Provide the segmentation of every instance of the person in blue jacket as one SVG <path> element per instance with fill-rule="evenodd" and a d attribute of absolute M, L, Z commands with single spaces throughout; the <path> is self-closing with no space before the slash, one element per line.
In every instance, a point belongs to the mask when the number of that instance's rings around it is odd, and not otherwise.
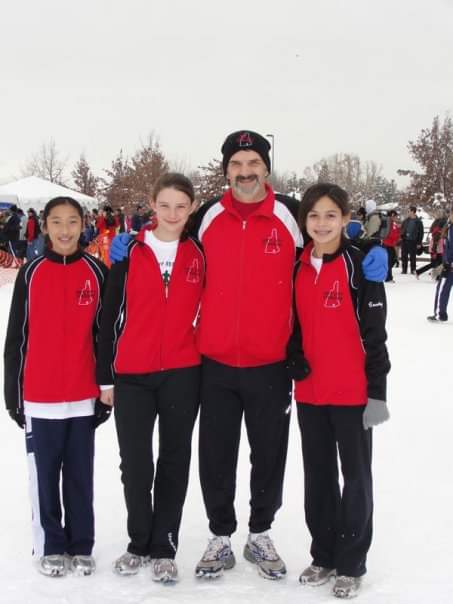
<path fill-rule="evenodd" d="M 440 279 L 437 283 L 434 304 L 434 314 L 427 317 L 430 322 L 444 322 L 448 321 L 448 317 L 447 308 L 451 290 L 453 283 L 453 207 L 450 212 L 447 228 L 443 256 L 443 268 Z"/>

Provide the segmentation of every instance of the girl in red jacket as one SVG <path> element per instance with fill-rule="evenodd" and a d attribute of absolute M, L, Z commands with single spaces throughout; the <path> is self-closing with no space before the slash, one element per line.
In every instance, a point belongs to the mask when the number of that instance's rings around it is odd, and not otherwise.
<path fill-rule="evenodd" d="M 305 505 L 306 521 L 312 536 L 312 564 L 302 572 L 300 580 L 303 584 L 320 585 L 336 574 L 333 594 L 341 598 L 355 596 L 360 586 L 360 578 L 366 571 L 366 557 L 371 541 L 372 525 L 371 427 L 388 419 L 386 401 L 386 375 L 390 368 L 385 342 L 386 298 L 383 284 L 364 280 L 361 264 L 363 254 L 343 237 L 343 230 L 349 219 L 348 194 L 336 185 L 324 183 L 309 188 L 302 199 L 298 223 L 308 242 L 298 264 L 295 280 L 296 327 L 289 346 L 290 365 L 295 373 L 295 395 L 301 432 L 305 480 Z M 341 491 L 338 478 L 337 451 L 340 457 L 344 486 Z"/>
<path fill-rule="evenodd" d="M 103 286 L 107 271 L 104 265 L 80 250 L 79 241 L 83 226 L 83 213 L 80 204 L 72 198 L 58 197 L 48 202 L 44 211 L 44 230 L 48 238 L 48 246 L 44 253 L 22 267 L 16 279 L 10 313 L 5 346 L 5 400 L 9 414 L 21 428 L 25 427 L 33 516 L 33 553 L 38 559 L 38 570 L 48 576 L 63 576 L 69 569 L 79 574 L 89 575 L 96 569 L 92 554 L 94 539 L 93 489 L 94 427 L 109 416 L 110 409 L 95 401 L 99 391 L 95 378 L 95 334 L 99 319 Z M 60 501 L 60 477 L 64 512 Z"/>
<path fill-rule="evenodd" d="M 98 367 L 98 382 L 101 386 L 101 401 L 114 406 L 121 461 L 121 470 L 128 516 L 127 525 L 130 541 L 126 552 L 115 561 L 114 569 L 121 575 L 135 575 L 143 565 L 150 562 L 154 581 L 173 582 L 179 578 L 174 560 L 178 544 L 178 534 L 187 486 L 190 461 L 192 431 L 199 403 L 200 356 L 195 345 L 194 329 L 204 280 L 204 259 L 198 243 L 187 235 L 187 222 L 195 207 L 192 183 L 182 175 L 170 172 L 155 183 L 151 204 L 156 220 L 143 228 L 129 244 L 128 257 L 112 267 L 108 282 L 101 327 Z M 154 481 L 154 466 L 152 444 L 154 425 L 158 415 L 159 419 L 159 454 Z"/>

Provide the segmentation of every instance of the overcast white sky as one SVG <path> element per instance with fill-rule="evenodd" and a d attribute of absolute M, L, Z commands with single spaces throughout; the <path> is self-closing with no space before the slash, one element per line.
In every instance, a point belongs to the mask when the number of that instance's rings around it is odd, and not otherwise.
<path fill-rule="evenodd" d="M 275 135 L 275 159 L 277 171 L 295 171 L 301 174 L 304 167 L 334 152 L 352 152 L 381 164 L 387 178 L 396 178 L 397 168 L 411 166 L 405 145 L 438 115 L 453 109 L 453 0 L 278 0 L 274 2 L 263 0 L 126 0 L 3 0 L 0 40 L 0 182 L 19 175 L 21 165 L 51 137 L 73 164 L 83 150 L 96 173 L 107 167 L 120 148 L 131 154 L 153 129 L 170 159 L 195 167 L 219 156 L 221 143 L 230 131 L 245 128 Z"/>

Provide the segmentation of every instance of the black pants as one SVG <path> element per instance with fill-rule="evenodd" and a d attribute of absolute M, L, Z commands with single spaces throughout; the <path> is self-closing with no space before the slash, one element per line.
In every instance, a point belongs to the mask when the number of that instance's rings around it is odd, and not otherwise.
<path fill-rule="evenodd" d="M 424 273 L 431 269 L 436 268 L 442 264 L 442 254 L 438 254 L 433 257 L 432 256 L 431 262 L 428 263 L 422 267 L 416 270 L 416 274 L 419 275 Z"/>
<path fill-rule="evenodd" d="M 360 576 L 366 572 L 366 557 L 372 540 L 372 521 L 373 503 L 371 461 L 372 437 L 371 430 L 364 430 L 362 423 L 363 406 L 357 407 L 318 406 L 297 403 L 298 419 L 302 437 L 302 448 L 305 479 L 305 510 L 306 522 L 312 537 L 311 554 L 315 565 L 337 569 L 337 575 Z M 337 453 L 339 453 L 344 484 L 340 492 Z"/>
<path fill-rule="evenodd" d="M 200 367 L 190 367 L 140 375 L 121 375 L 116 378 L 114 412 L 121 459 L 121 471 L 128 517 L 127 526 L 130 541 L 127 551 L 139 555 L 150 555 L 154 558 L 174 558 L 176 553 L 181 516 L 187 489 L 191 452 L 191 438 L 199 404 Z M 154 469 L 152 439 L 155 420 L 159 415 L 159 451 L 155 476 L 152 502 L 151 491 L 153 487 Z"/>
<path fill-rule="evenodd" d="M 251 451 L 250 459 L 252 468 L 250 481 L 251 497 L 251 510 L 249 526 L 251 532 L 261 532 L 270 528 L 276 512 L 281 507 L 283 482 L 287 451 L 291 397 L 291 383 L 282 362 L 253 368 L 236 368 L 218 363 L 209 359 L 203 359 L 199 443 L 200 480 L 211 532 L 217 535 L 230 535 L 236 530 L 237 524 L 234 506 L 236 483 L 236 472 L 243 414 Z"/>
<path fill-rule="evenodd" d="M 410 263 L 410 269 L 411 273 L 415 273 L 416 267 L 416 262 L 417 242 L 409 240 L 403 240 L 401 244 L 401 253 L 402 269 L 402 273 L 407 273 L 408 263 L 408 258 Z"/>
<path fill-rule="evenodd" d="M 387 252 L 388 256 L 388 271 L 386 279 L 387 282 L 392 281 L 393 281 L 393 276 L 392 271 L 394 264 L 395 266 L 396 258 L 396 252 L 394 247 L 390 246 L 384 246 Z"/>

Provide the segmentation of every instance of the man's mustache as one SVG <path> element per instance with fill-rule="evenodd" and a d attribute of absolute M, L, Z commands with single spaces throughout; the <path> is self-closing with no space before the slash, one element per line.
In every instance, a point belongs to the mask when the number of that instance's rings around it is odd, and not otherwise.
<path fill-rule="evenodd" d="M 235 180 L 236 183 L 245 183 L 249 182 L 258 181 L 258 177 L 256 175 L 252 175 L 247 177 L 241 176 L 237 176 Z"/>

